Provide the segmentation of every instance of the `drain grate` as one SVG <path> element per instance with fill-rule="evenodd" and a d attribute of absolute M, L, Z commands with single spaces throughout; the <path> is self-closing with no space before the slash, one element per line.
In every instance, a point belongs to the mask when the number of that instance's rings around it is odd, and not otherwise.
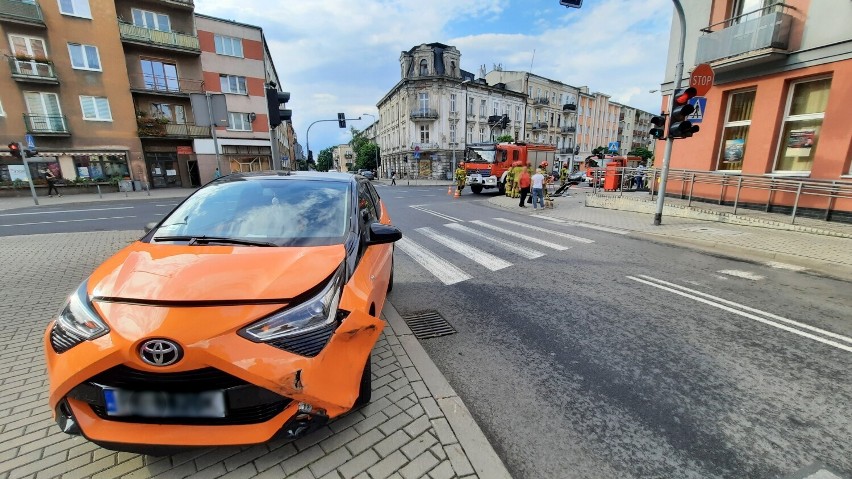
<path fill-rule="evenodd" d="M 457 332 L 437 311 L 424 311 L 403 316 L 403 318 L 417 339 L 423 339 L 432 338 L 454 334 Z"/>

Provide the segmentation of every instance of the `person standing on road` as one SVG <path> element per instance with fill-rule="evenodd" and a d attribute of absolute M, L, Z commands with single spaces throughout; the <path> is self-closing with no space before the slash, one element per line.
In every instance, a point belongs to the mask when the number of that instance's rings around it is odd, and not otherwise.
<path fill-rule="evenodd" d="M 53 197 L 52 192 L 55 191 L 58 197 L 63 197 L 59 191 L 56 185 L 58 179 L 49 168 L 45 168 L 45 176 L 48 186 L 48 197 Z"/>
<path fill-rule="evenodd" d="M 563 164 L 563 165 L 560 171 L 560 186 L 564 186 L 567 181 L 568 173 L 568 171 L 567 164 Z"/>
<path fill-rule="evenodd" d="M 531 178 L 528 171 L 525 167 L 524 169 L 520 171 L 517 183 L 519 187 L 520 191 L 520 198 L 519 207 L 526 207 L 525 203 L 527 196 L 530 192 Z"/>
<path fill-rule="evenodd" d="M 543 192 L 545 177 L 540 168 L 532 177 L 532 198 L 533 208 L 537 209 L 539 202 L 543 210 L 544 206 L 544 196 Z"/>
<path fill-rule="evenodd" d="M 393 171 L 391 173 L 391 185 L 396 185 L 396 173 L 397 172 Z"/>
<path fill-rule="evenodd" d="M 455 172 L 455 177 L 457 188 L 458 195 L 460 194 L 464 187 L 466 182 L 466 172 L 463 163 L 459 163 Z"/>
<path fill-rule="evenodd" d="M 640 190 L 643 189 L 644 183 L 644 177 L 646 166 L 645 168 L 644 161 L 637 166 L 634 177 L 634 182 L 636 186 L 636 190 Z"/>

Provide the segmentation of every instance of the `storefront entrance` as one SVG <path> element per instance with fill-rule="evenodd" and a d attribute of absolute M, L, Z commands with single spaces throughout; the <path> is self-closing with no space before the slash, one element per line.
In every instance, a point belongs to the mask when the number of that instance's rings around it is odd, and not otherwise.
<path fill-rule="evenodd" d="M 146 164 L 153 188 L 178 187 L 183 186 L 179 172 L 177 153 L 150 152 L 145 154 L 146 160 Z"/>

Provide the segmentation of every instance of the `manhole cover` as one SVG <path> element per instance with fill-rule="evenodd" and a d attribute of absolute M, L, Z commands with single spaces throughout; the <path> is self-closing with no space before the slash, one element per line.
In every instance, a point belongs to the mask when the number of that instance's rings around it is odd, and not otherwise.
<path fill-rule="evenodd" d="M 457 332 L 440 314 L 435 311 L 424 311 L 403 316 L 403 318 L 415 336 L 419 339 L 433 338 L 453 334 Z"/>

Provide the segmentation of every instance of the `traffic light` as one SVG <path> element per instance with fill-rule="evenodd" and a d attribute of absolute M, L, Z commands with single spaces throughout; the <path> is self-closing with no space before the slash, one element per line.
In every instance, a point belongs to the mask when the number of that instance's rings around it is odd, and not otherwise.
<path fill-rule="evenodd" d="M 312 150 L 309 150 L 308 153 L 308 157 L 307 162 L 309 163 L 313 163 L 313 155 Z"/>
<path fill-rule="evenodd" d="M 699 131 L 699 126 L 692 123 L 686 118 L 694 112 L 694 106 L 689 104 L 689 100 L 696 96 L 697 91 L 694 87 L 690 87 L 683 90 L 679 90 L 675 92 L 673 107 L 671 113 L 671 119 L 669 129 L 669 135 L 673 138 L 689 138 L 695 133 Z"/>
<path fill-rule="evenodd" d="M 571 8 L 581 8 L 583 0 L 560 0 L 560 5 Z"/>
<path fill-rule="evenodd" d="M 343 113 L 338 113 L 338 119 L 339 127 L 342 128 L 346 128 L 346 123 L 345 114 Z"/>
<path fill-rule="evenodd" d="M 506 129 L 510 122 L 508 115 L 503 115 L 503 116 L 500 121 L 500 124 L 502 129 Z"/>
<path fill-rule="evenodd" d="M 665 135 L 664 127 L 666 122 L 666 119 L 664 113 L 659 116 L 655 116 L 651 118 L 650 123 L 654 126 L 649 132 L 650 136 L 655 139 L 664 139 Z"/>
<path fill-rule="evenodd" d="M 7 145 L 10 151 L 10 153 L 13 157 L 18 159 L 21 160 L 23 159 L 22 154 L 20 147 L 20 143 L 12 142 Z"/>
<path fill-rule="evenodd" d="M 278 126 L 283 122 L 291 120 L 292 116 L 292 110 L 282 108 L 290 99 L 290 92 L 280 92 L 275 88 L 266 87 L 266 93 L 268 108 L 269 124 L 272 129 Z"/>

